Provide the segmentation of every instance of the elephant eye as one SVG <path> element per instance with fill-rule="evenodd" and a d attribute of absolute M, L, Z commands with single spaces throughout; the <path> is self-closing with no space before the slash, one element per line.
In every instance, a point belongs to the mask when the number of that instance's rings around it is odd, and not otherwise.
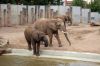
<path fill-rule="evenodd" d="M 60 25 L 62 24 L 58 24 L 58 27 L 62 26 Z"/>

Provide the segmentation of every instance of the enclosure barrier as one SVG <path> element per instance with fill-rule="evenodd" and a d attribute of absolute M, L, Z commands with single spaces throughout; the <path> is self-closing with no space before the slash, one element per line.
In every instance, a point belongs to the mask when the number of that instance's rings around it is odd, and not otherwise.
<path fill-rule="evenodd" d="M 72 21 L 74 25 L 74 23 L 79 24 L 79 23 L 88 24 L 90 22 L 100 22 L 100 14 L 97 12 L 91 12 L 91 11 L 90 9 L 86 9 L 76 6 L 70 6 L 72 7 L 68 6 L 51 6 L 53 5 L 49 6 L 51 5 L 47 6 L 43 6 L 35 5 L 37 6 L 33 5 L 33 6 L 28 5 L 30 6 L 25 5 L 21 5 L 5 4 L 0 4 L 0 26 L 3 26 L 8 27 L 6 26 L 20 25 L 33 24 L 37 19 L 44 18 L 54 18 L 55 16 L 62 15 L 67 15 L 72 17 Z"/>

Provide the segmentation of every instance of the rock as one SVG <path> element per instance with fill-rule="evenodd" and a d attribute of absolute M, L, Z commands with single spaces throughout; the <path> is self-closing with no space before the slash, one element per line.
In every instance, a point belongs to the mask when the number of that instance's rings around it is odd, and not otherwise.
<path fill-rule="evenodd" d="M 4 54 L 5 53 L 11 52 L 11 49 L 8 49 L 9 43 L 9 41 L 7 39 L 0 37 L 0 55 Z"/>
<path fill-rule="evenodd" d="M 12 51 L 12 49 L 11 48 L 7 48 L 5 52 L 6 53 L 11 53 Z"/>
<path fill-rule="evenodd" d="M 90 26 L 100 26 L 100 24 L 97 24 L 93 22 L 92 23 L 91 21 Z"/>

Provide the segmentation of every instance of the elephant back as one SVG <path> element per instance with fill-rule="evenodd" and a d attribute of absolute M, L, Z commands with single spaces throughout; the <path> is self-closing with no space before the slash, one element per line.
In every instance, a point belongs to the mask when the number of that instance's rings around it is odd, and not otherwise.
<path fill-rule="evenodd" d="M 48 26 L 48 20 L 46 19 L 40 19 L 36 21 L 33 26 L 34 26 L 34 28 L 45 33 L 47 32 Z"/>

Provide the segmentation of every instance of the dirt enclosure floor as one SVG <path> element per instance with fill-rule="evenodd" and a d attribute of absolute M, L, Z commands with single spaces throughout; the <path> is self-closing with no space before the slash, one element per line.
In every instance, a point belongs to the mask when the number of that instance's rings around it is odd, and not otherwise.
<path fill-rule="evenodd" d="M 59 33 L 60 37 L 63 47 L 58 47 L 58 44 L 56 39 L 54 37 L 53 40 L 53 47 L 47 47 L 47 48 L 42 45 L 41 46 L 41 50 L 59 50 L 63 51 L 61 50 L 68 51 L 75 51 L 82 52 L 80 51 L 85 52 L 100 53 L 100 27 L 91 27 L 88 25 L 82 25 L 78 26 L 68 26 L 68 36 L 72 44 L 70 47 L 64 36 L 62 32 L 61 34 L 60 30 Z M 1 28 L 0 26 L 0 36 L 4 37 L 5 38 L 9 39 L 10 43 L 10 46 L 8 47 L 14 48 L 18 48 L 27 49 L 27 45 L 24 35 L 24 30 L 26 26 L 17 26 L 13 27 L 3 27 Z"/>

